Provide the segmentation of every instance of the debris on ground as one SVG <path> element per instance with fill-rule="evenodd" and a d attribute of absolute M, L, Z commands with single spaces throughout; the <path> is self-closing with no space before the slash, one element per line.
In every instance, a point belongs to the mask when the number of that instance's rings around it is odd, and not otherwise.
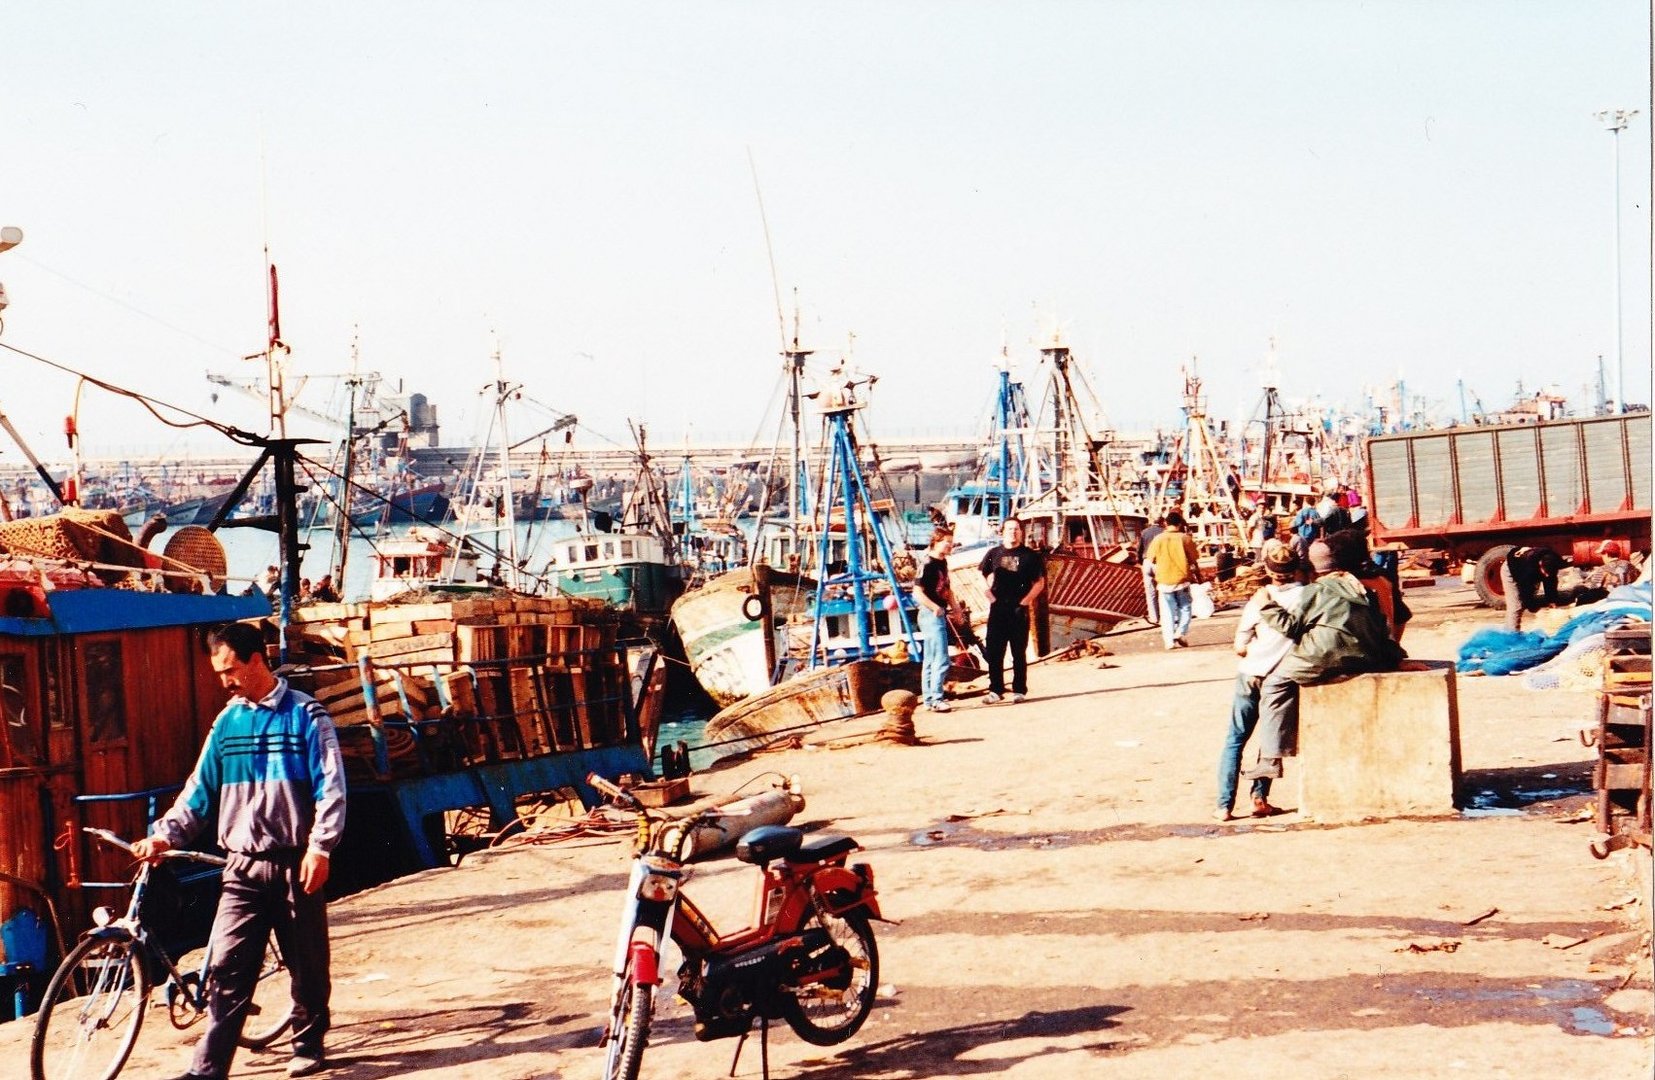
<path fill-rule="evenodd" d="M 1399 953 L 1411 953 L 1420 954 L 1436 952 L 1453 953 L 1457 951 L 1461 944 L 1459 940 L 1444 939 L 1433 942 L 1411 942 L 1392 951 Z"/>

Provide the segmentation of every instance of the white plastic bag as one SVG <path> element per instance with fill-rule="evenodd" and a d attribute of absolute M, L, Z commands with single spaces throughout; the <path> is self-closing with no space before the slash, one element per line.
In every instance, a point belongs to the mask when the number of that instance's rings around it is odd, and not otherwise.
<path fill-rule="evenodd" d="M 1191 612 L 1193 617 L 1197 619 L 1204 619 L 1214 616 L 1215 606 L 1212 597 L 1210 584 L 1206 582 L 1194 583 L 1190 586 L 1191 596 Z"/>

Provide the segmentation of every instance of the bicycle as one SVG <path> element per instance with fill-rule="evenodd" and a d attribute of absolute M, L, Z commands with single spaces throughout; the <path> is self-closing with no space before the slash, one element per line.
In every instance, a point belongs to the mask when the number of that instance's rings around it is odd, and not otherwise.
<path fill-rule="evenodd" d="M 164 970 L 167 976 L 161 986 L 171 1024 L 184 1030 L 206 1014 L 214 941 L 206 943 L 199 968 L 183 972 L 143 922 L 142 905 L 151 880 L 152 863 L 139 863 L 125 914 L 118 917 L 106 906 L 94 910 L 94 926 L 63 959 L 46 987 L 31 1043 L 31 1080 L 112 1080 L 122 1071 L 136 1042 L 150 1001 L 151 971 Z M 266 1048 L 287 1030 L 292 1020 L 291 985 L 288 971 L 273 934 L 269 941 L 240 1045 L 253 1050 Z M 188 850 L 167 850 L 160 858 L 224 867 L 225 858 Z M 84 826 L 83 831 L 105 843 L 130 852 L 131 844 L 108 830 Z"/>

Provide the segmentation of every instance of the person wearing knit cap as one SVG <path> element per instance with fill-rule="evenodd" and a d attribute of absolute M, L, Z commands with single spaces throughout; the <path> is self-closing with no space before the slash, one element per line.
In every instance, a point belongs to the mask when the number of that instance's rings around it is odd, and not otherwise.
<path fill-rule="evenodd" d="M 1639 570 L 1624 556 L 1621 544 L 1612 540 L 1606 540 L 1596 549 L 1601 563 L 1586 574 L 1574 597 L 1575 605 L 1594 603 L 1605 598 L 1614 589 L 1634 582 L 1639 577 Z"/>
<path fill-rule="evenodd" d="M 1273 539 L 1266 541 L 1261 550 L 1261 562 L 1269 580 L 1249 600 L 1238 621 L 1234 642 L 1239 659 L 1228 732 L 1218 760 L 1218 796 L 1214 819 L 1222 821 L 1231 819 L 1243 749 L 1258 723 L 1260 689 L 1265 678 L 1293 646 L 1293 641 L 1260 620 L 1260 612 L 1267 601 L 1290 610 L 1296 607 L 1304 586 L 1299 581 L 1300 562 L 1294 547 L 1282 541 Z M 1264 817 L 1283 812 L 1268 802 L 1271 780 L 1260 776 L 1251 783 L 1252 817 Z"/>
<path fill-rule="evenodd" d="M 1266 601 L 1259 614 L 1262 621 L 1295 643 L 1261 684 L 1258 729 L 1258 765 L 1244 774 L 1250 779 L 1281 777 L 1281 758 L 1297 738 L 1299 686 L 1321 682 L 1338 675 L 1395 670 L 1406 655 L 1392 637 L 1371 593 L 1345 567 L 1354 565 L 1365 553 L 1362 538 L 1347 530 L 1310 544 L 1309 560 L 1317 578 L 1301 594 L 1295 609 Z"/>

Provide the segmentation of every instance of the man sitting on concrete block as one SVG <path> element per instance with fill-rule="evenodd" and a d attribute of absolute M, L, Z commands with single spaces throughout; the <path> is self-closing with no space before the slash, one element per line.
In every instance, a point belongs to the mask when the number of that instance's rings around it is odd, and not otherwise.
<path fill-rule="evenodd" d="M 1343 675 L 1396 670 L 1406 654 L 1392 638 L 1374 597 L 1352 572 L 1366 557 L 1366 543 L 1360 535 L 1346 530 L 1310 544 L 1309 560 L 1316 579 L 1302 591 L 1294 611 L 1286 611 L 1278 604 L 1266 603 L 1260 612 L 1260 619 L 1296 643 L 1261 685 L 1258 728 L 1259 762 L 1245 774 L 1248 779 L 1282 777 L 1282 756 L 1295 742 L 1298 718 L 1299 687 Z"/>

